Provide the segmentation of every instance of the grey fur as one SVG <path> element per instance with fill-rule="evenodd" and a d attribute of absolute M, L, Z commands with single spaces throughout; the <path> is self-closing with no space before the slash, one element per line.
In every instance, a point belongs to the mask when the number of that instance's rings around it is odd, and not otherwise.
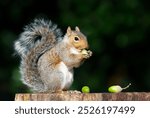
<path fill-rule="evenodd" d="M 24 31 L 20 36 L 18 40 L 16 41 L 14 46 L 16 51 L 21 57 L 22 58 L 23 58 L 27 55 L 28 51 L 37 45 L 38 45 L 39 42 L 35 42 L 34 40 L 36 37 L 36 36 L 40 35 L 42 38 L 47 36 L 50 33 L 54 33 L 55 37 L 56 37 L 56 41 L 58 41 L 62 39 L 62 35 L 61 31 L 57 26 L 56 24 L 52 24 L 52 22 L 47 20 L 41 19 L 35 19 L 34 22 L 26 26 L 25 25 Z M 36 45 L 34 44 L 37 43 Z"/>
<path fill-rule="evenodd" d="M 39 72 L 38 71 L 37 64 L 38 60 L 42 54 L 49 50 L 62 39 L 62 34 L 59 28 L 56 27 L 58 26 L 54 24 L 50 21 L 42 19 L 35 19 L 34 22 L 26 26 L 25 25 L 24 31 L 20 36 L 18 40 L 16 40 L 14 44 L 15 50 L 17 53 L 21 58 L 20 72 L 21 74 L 23 83 L 32 88 L 32 90 L 40 92 L 42 92 L 46 89 L 43 82 L 41 81 Z M 40 36 L 41 39 L 37 40 L 37 36 Z M 49 39 L 47 38 L 50 37 Z M 30 61 L 29 59 L 30 57 Z"/>

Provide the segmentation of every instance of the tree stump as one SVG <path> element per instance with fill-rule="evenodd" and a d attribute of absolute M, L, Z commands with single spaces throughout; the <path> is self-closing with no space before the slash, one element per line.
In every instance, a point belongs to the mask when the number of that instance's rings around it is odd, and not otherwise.
<path fill-rule="evenodd" d="M 150 101 L 150 92 L 128 92 L 112 93 L 73 93 L 65 92 L 67 93 L 63 92 L 65 93 L 26 93 L 20 94 L 22 93 L 16 94 L 15 99 L 15 101 Z"/>

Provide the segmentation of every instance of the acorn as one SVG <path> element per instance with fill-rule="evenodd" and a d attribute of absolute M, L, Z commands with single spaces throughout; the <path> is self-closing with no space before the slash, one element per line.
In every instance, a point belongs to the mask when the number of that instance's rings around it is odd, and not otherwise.
<path fill-rule="evenodd" d="M 108 89 L 109 92 L 113 93 L 117 93 L 121 92 L 121 91 L 126 89 L 130 87 L 129 86 L 132 84 L 130 82 L 126 87 L 122 88 L 121 86 L 117 85 L 110 86 Z"/>
<path fill-rule="evenodd" d="M 80 52 L 84 55 L 87 55 L 88 53 L 86 49 L 84 49 Z"/>

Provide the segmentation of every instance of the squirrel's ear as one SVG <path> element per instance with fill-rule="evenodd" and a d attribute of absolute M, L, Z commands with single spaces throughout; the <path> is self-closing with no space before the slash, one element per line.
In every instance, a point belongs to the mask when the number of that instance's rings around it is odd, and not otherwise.
<path fill-rule="evenodd" d="M 76 25 L 75 30 L 79 32 L 80 32 L 79 26 L 78 28 Z"/>
<path fill-rule="evenodd" d="M 67 30 L 67 34 L 70 35 L 72 31 L 70 26 L 68 26 Z"/>

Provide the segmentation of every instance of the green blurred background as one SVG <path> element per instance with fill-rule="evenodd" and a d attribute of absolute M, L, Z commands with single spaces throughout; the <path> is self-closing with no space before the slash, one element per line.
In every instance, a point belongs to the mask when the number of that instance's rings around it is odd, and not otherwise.
<path fill-rule="evenodd" d="M 23 31 L 23 27 L 30 22 L 36 17 L 45 17 L 52 20 L 53 22 L 58 24 L 58 25 L 62 30 L 65 33 L 67 26 L 71 26 L 73 29 L 75 26 L 79 26 L 81 31 L 87 36 L 90 46 L 90 48 L 93 52 L 93 56 L 89 59 L 79 68 L 75 70 L 75 77 L 74 82 L 71 89 L 81 90 L 82 86 L 86 85 L 90 87 L 92 92 L 107 92 L 107 89 L 109 86 L 117 84 L 123 87 L 129 83 L 133 83 L 131 87 L 125 91 L 150 91 L 150 41 L 149 37 L 150 31 L 150 1 L 144 0 L 52 0 L 44 0 L 40 1 L 36 0 L 0 0 L 0 49 L 1 53 L 0 64 L 0 100 L 14 100 L 15 93 L 24 92 L 29 92 L 26 86 L 22 84 L 20 80 L 19 67 L 20 60 L 19 57 L 13 55 L 14 51 L 13 46 L 14 41 L 18 38 L 19 34 Z"/>

